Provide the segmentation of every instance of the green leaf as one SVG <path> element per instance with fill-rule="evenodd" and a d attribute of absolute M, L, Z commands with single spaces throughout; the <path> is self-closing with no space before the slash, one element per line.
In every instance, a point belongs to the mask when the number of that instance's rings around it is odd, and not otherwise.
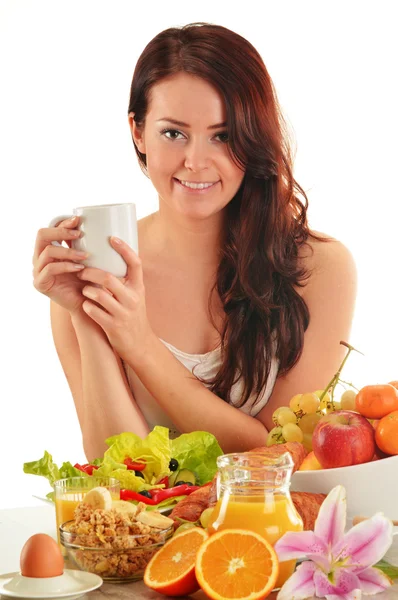
<path fill-rule="evenodd" d="M 169 431 L 166 427 L 157 426 L 143 439 L 133 433 L 127 432 L 107 438 L 106 443 L 109 447 L 104 456 L 104 464 L 107 464 L 111 459 L 122 465 L 126 457 L 130 458 L 134 461 L 145 461 L 147 467 L 142 471 L 146 484 L 154 484 L 160 479 L 169 473 L 169 464 L 171 456 L 170 446 Z"/>
<path fill-rule="evenodd" d="M 95 472 L 95 477 L 106 477 L 113 476 L 112 474 L 115 470 L 120 471 L 124 470 L 127 471 L 127 466 L 124 464 L 117 461 L 109 455 L 105 455 L 103 463 Z"/>
<path fill-rule="evenodd" d="M 171 450 L 172 458 L 175 458 L 179 463 L 179 470 L 183 469 L 187 469 L 195 473 L 198 485 L 202 485 L 212 480 L 217 470 L 217 457 L 224 454 L 216 439 L 213 435 L 207 432 L 199 431 L 195 431 L 187 434 L 183 434 L 171 441 Z"/>
<path fill-rule="evenodd" d="M 113 471 L 110 476 L 115 478 L 119 480 L 121 489 L 125 489 L 134 491 L 138 492 L 143 490 L 156 489 L 162 489 L 165 485 L 154 485 L 146 483 L 143 478 L 139 477 L 135 475 L 134 471 L 118 469 Z"/>
<path fill-rule="evenodd" d="M 23 464 L 23 469 L 24 473 L 38 475 L 46 477 L 49 481 L 51 485 L 58 479 L 60 479 L 60 472 L 56 464 L 53 462 L 52 455 L 45 451 L 44 455 L 41 459 L 31 462 L 27 462 Z"/>
<path fill-rule="evenodd" d="M 391 579 L 394 580 L 398 579 L 398 567 L 392 565 L 386 561 L 385 560 L 381 560 L 375 565 L 374 566 L 380 570 Z"/>
<path fill-rule="evenodd" d="M 59 479 L 74 477 L 89 477 L 89 475 L 76 468 L 69 462 L 64 462 L 61 466 L 59 470 Z"/>

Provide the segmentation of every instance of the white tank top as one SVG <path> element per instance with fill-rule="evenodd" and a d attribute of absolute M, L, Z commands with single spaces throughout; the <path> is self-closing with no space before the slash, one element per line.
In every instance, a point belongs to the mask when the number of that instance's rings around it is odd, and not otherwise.
<path fill-rule="evenodd" d="M 167 414 L 158 404 L 155 399 L 148 391 L 130 366 L 124 363 L 128 381 L 135 400 L 151 430 L 156 424 L 169 428 L 171 438 L 177 437 L 180 433 Z M 194 375 L 210 381 L 217 373 L 221 364 L 221 346 L 205 354 L 189 354 L 178 349 L 161 339 L 164 344 L 172 353 L 191 373 L 195 370 Z M 271 363 L 271 368 L 267 384 L 256 402 L 253 395 L 239 410 L 254 417 L 265 406 L 269 399 L 275 383 L 278 371 L 278 361 L 274 358 Z M 240 403 L 243 391 L 243 382 L 241 378 L 231 389 L 231 404 L 235 405 Z"/>

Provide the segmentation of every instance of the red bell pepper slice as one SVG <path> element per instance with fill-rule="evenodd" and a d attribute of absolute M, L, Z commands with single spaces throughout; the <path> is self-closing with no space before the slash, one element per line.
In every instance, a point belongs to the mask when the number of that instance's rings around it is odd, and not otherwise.
<path fill-rule="evenodd" d="M 161 479 L 161 480 L 156 483 L 158 484 L 162 484 L 166 487 L 164 488 L 168 488 L 169 483 L 169 479 L 168 476 L 166 476 Z"/>
<path fill-rule="evenodd" d="M 81 465 L 78 463 L 76 463 L 73 467 L 91 476 L 93 473 L 93 471 L 99 468 L 98 466 L 87 463 L 88 464 Z"/>
<path fill-rule="evenodd" d="M 142 495 L 140 493 L 130 490 L 125 489 L 121 489 L 120 492 L 120 499 L 128 501 L 129 500 L 134 500 L 140 502 L 142 502 L 149 505 L 155 505 L 158 503 L 155 500 Z"/>
<path fill-rule="evenodd" d="M 134 462 L 130 457 L 126 457 L 123 462 L 127 467 L 128 470 L 140 471 L 144 470 L 146 466 L 146 462 Z"/>
<path fill-rule="evenodd" d="M 157 504 L 168 498 L 174 497 L 182 495 L 188 495 L 200 488 L 200 486 L 192 486 L 185 484 L 181 484 L 183 485 L 176 486 L 172 488 L 164 489 L 159 489 L 151 490 L 150 492 L 155 503 Z"/>

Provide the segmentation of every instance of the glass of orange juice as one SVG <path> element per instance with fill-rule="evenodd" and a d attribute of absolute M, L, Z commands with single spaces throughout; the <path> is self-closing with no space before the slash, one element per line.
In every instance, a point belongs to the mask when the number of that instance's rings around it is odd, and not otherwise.
<path fill-rule="evenodd" d="M 291 499 L 289 489 L 291 476 L 293 469 L 293 461 L 289 452 L 277 457 L 270 457 L 264 454 L 247 452 L 247 453 L 221 455 L 217 460 L 218 471 L 217 480 L 217 502 L 211 515 L 208 525 L 208 530 L 210 534 L 226 528 L 238 528 L 251 530 L 261 535 L 272 545 L 285 533 L 289 531 L 303 531 L 303 524 L 301 518 L 298 514 Z M 278 579 L 274 588 L 280 588 L 293 572 L 295 568 L 295 560 L 280 562 Z"/>
<path fill-rule="evenodd" d="M 120 483 L 116 478 L 108 477 L 82 476 L 84 477 L 72 477 L 58 480 L 54 482 L 55 502 L 58 543 L 60 543 L 59 534 L 59 526 L 68 521 L 74 519 L 74 512 L 76 507 L 83 499 L 86 493 L 91 489 L 96 487 L 105 486 L 110 492 L 113 499 L 118 500 L 120 497 Z"/>

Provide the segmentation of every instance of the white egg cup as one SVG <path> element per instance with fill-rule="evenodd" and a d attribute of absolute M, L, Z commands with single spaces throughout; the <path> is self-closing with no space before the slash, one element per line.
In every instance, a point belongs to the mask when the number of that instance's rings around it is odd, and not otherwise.
<path fill-rule="evenodd" d="M 98 588 L 102 585 L 103 581 L 100 576 L 87 572 L 65 569 L 63 574 L 55 577 L 41 578 L 26 577 L 19 573 L 12 573 L 0 576 L 0 595 L 15 598 L 47 599 L 54 598 L 65 598 L 72 600 Z"/>

